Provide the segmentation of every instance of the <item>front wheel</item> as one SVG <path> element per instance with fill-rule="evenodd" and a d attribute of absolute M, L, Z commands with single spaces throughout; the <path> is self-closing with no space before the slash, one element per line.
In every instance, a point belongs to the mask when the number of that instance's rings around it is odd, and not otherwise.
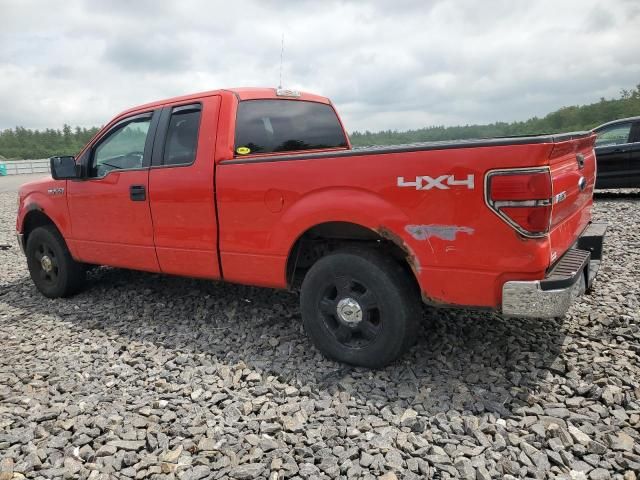
<path fill-rule="evenodd" d="M 317 261 L 307 273 L 302 284 L 300 301 L 304 327 L 315 346 L 326 356 L 349 364 L 373 368 L 380 368 L 390 363 L 404 353 L 415 340 L 421 312 L 419 292 L 412 278 L 393 258 L 375 250 L 361 249 L 346 249 L 329 254 Z"/>
<path fill-rule="evenodd" d="M 32 280 L 40 292 L 47 297 L 53 298 L 70 296 L 81 288 L 85 279 L 85 271 L 83 265 L 73 260 L 61 235 L 53 226 L 37 227 L 29 234 L 26 249 L 27 263 Z"/>

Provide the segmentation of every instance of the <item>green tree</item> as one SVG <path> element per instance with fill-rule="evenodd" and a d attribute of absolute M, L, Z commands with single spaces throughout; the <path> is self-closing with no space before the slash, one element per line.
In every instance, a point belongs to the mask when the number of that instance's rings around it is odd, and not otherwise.
<path fill-rule="evenodd" d="M 542 118 L 534 117 L 522 122 L 497 122 L 492 124 L 456 126 L 449 127 L 439 126 L 433 126 L 401 132 L 388 130 L 373 133 L 367 130 L 363 132 L 354 131 L 350 136 L 352 144 L 356 146 L 401 144 L 406 143 L 506 136 L 519 135 L 527 135 L 587 130 L 611 120 L 640 115 L 640 84 L 631 90 L 622 90 L 618 99 L 609 99 L 601 98 L 599 102 L 588 105 L 563 107 L 549 114 Z"/>
<path fill-rule="evenodd" d="M 491 124 L 455 126 L 448 127 L 435 125 L 408 131 L 387 130 L 378 132 L 365 131 L 361 132 L 355 131 L 350 135 L 353 146 L 402 144 L 406 143 L 492 137 L 518 135 L 526 135 L 586 130 L 611 120 L 640 115 L 640 83 L 634 89 L 628 90 L 622 89 L 618 99 L 602 99 L 598 102 L 587 105 L 563 107 L 541 118 L 533 117 L 527 120 L 508 123 L 504 122 L 496 122 Z M 0 130 L 0 155 L 10 159 L 45 158 L 54 155 L 76 155 L 100 129 L 74 127 L 66 124 L 60 129 L 32 130 L 19 126 L 12 129 Z"/>

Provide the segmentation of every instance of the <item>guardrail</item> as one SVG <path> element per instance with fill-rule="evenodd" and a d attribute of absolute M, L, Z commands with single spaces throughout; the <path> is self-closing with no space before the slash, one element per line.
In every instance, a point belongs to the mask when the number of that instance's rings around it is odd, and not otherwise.
<path fill-rule="evenodd" d="M 50 172 L 50 164 L 49 159 L 37 159 L 31 160 L 0 161 L 0 176 L 5 175 L 27 174 L 34 173 L 43 173 L 45 174 Z"/>

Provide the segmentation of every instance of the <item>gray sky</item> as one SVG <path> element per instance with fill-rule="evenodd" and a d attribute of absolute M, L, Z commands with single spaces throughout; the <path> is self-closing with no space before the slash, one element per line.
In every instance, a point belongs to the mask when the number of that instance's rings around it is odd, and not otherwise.
<path fill-rule="evenodd" d="M 176 95 L 233 86 L 278 86 L 281 32 L 285 33 L 283 85 L 325 95 L 333 99 L 349 130 L 407 129 L 428 126 L 520 120 L 543 115 L 562 106 L 595 102 L 601 97 L 617 97 L 621 88 L 631 88 L 640 82 L 640 1 L 636 0 L 506 0 L 460 1 L 396 0 L 367 2 L 291 0 L 234 1 L 68 0 L 61 2 L 18 0 L 0 0 L 0 129 L 20 125 L 31 128 L 102 125 L 120 111 L 131 106 Z"/>

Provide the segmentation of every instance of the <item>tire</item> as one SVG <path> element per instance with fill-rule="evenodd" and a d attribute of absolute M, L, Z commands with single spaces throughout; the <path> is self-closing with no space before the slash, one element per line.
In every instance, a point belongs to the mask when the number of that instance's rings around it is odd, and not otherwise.
<path fill-rule="evenodd" d="M 26 254 L 28 267 L 32 280 L 40 292 L 45 296 L 51 298 L 67 297 L 82 289 L 86 277 L 83 265 L 73 260 L 64 240 L 55 227 L 51 226 L 37 227 L 29 234 L 26 247 Z"/>
<path fill-rule="evenodd" d="M 371 368 L 381 368 L 392 362 L 408 350 L 416 338 L 419 321 L 422 313 L 419 291 L 412 278 L 394 259 L 375 250 L 354 248 L 336 251 L 318 260 L 307 273 L 302 284 L 300 299 L 304 328 L 314 345 L 326 356 L 344 363 Z"/>

